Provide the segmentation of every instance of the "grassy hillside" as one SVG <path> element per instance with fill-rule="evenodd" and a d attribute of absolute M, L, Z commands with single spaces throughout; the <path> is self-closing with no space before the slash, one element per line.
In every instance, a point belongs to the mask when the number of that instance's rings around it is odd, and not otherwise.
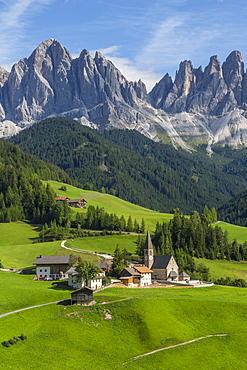
<path fill-rule="evenodd" d="M 227 230 L 229 235 L 229 238 L 233 241 L 235 237 L 237 239 L 239 243 L 243 243 L 243 242 L 247 241 L 247 227 L 244 227 L 236 225 L 231 224 L 226 222 L 220 221 L 217 225 L 221 227 L 223 230 Z"/>
<path fill-rule="evenodd" d="M 210 268 L 210 272 L 211 276 L 213 279 L 230 277 L 232 279 L 236 279 L 241 278 L 247 281 L 247 262 L 245 261 L 238 262 L 234 261 L 213 260 L 201 259 L 195 259 L 197 263 L 203 263 L 208 267 Z"/>
<path fill-rule="evenodd" d="M 85 251 L 89 251 L 93 252 L 113 254 L 117 244 L 121 250 L 126 248 L 128 252 L 135 254 L 137 237 L 136 235 L 110 235 L 112 236 L 96 237 L 88 237 L 71 240 L 66 241 L 65 246 L 76 249 L 81 249 Z"/>
<path fill-rule="evenodd" d="M 145 218 L 146 228 L 151 231 L 154 230 L 157 221 L 161 222 L 165 221 L 166 222 L 170 220 L 173 216 L 172 214 L 163 213 L 152 211 L 146 208 L 141 207 L 123 200 L 117 197 L 107 194 L 97 192 L 89 191 L 77 188 L 70 185 L 64 184 L 54 181 L 47 181 L 44 183 L 49 183 L 55 191 L 58 196 L 67 196 L 72 199 L 83 198 L 88 202 L 87 205 L 97 206 L 105 209 L 109 213 L 115 213 L 119 216 L 123 215 L 127 219 L 131 214 L 132 220 L 136 219 L 140 223 L 142 218 Z M 63 184 L 65 187 L 66 185 L 67 191 L 59 190 Z M 74 209 L 77 211 L 86 212 L 86 210 Z"/>
<path fill-rule="evenodd" d="M 77 369 L 92 369 L 96 370 L 109 369 L 143 369 L 147 370 L 173 368 L 175 363 L 178 370 L 186 369 L 243 369 L 247 367 L 247 347 L 239 344 L 245 342 L 247 338 L 246 310 L 247 298 L 245 289 L 235 288 L 213 287 L 214 288 L 184 289 L 145 289 L 111 288 L 95 294 L 95 298 L 98 302 L 102 301 L 113 302 L 107 304 L 88 307 L 54 305 L 38 308 L 1 318 L 0 333 L 0 341 L 7 340 L 23 332 L 27 337 L 26 342 L 20 342 L 10 348 L 0 346 L 1 366 L 5 369 L 29 370 L 36 368 L 43 370 L 50 368 L 57 370 L 62 366 Z M 158 349 L 192 340 L 203 336 L 225 334 L 227 336 L 206 338 L 193 343 L 163 351 L 132 361 L 133 357 Z M 44 287 L 43 282 L 33 282 L 39 289 L 38 285 Z M 65 292 L 60 292 L 62 296 L 69 295 Z"/>
<path fill-rule="evenodd" d="M 32 243 L 38 239 L 39 228 L 30 225 L 22 222 L 14 222 L 12 223 L 0 223 L 0 233 L 1 237 L 0 248 L 0 260 L 5 268 L 14 268 L 19 269 L 32 266 L 33 262 L 38 255 L 63 255 L 78 254 L 84 259 L 90 260 L 97 263 L 99 259 L 96 255 L 74 252 L 61 248 L 61 241 L 48 242 L 42 243 Z"/>

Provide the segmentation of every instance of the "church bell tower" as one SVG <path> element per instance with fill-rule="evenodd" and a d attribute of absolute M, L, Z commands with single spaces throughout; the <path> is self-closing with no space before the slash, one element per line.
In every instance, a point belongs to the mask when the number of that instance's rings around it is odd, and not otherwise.
<path fill-rule="evenodd" d="M 151 239 L 150 234 L 151 233 L 147 232 L 146 240 L 144 246 L 144 262 L 145 266 L 151 269 L 154 262 L 153 249 L 153 245 Z"/>

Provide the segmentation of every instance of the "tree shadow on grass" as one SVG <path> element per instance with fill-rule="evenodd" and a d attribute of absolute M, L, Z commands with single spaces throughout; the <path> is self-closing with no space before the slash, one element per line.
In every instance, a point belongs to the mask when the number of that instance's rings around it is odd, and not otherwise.
<path fill-rule="evenodd" d="M 74 290 L 74 289 L 68 286 L 68 282 L 66 281 L 56 281 L 54 282 L 53 282 L 51 287 L 49 287 L 49 289 L 60 290 L 66 290 L 70 291 Z"/>

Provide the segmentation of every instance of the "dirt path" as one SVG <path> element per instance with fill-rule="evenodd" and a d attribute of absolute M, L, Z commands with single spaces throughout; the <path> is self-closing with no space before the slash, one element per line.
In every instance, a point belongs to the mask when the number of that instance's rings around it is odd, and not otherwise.
<path fill-rule="evenodd" d="M 51 302 L 38 305 L 28 307 L 16 310 L 2 314 L 0 314 L 0 318 L 16 313 L 27 310 L 38 307 L 47 306 L 45 305 L 55 304 L 61 302 L 61 300 L 53 302 Z"/>
<path fill-rule="evenodd" d="M 78 249 L 76 249 L 68 247 L 65 246 L 66 240 L 63 240 L 61 243 L 61 247 L 75 252 L 86 253 L 94 254 L 98 256 L 103 257 L 106 259 L 112 259 L 114 258 L 110 255 L 106 254 L 101 254 L 94 252 Z"/>
<path fill-rule="evenodd" d="M 121 364 L 123 365 L 127 364 L 133 361 L 143 357 L 146 356 L 159 352 L 165 350 L 181 346 L 188 344 L 204 339 L 212 337 L 223 337 L 229 335 L 227 334 L 216 334 L 212 335 L 209 335 L 184 342 L 179 344 L 173 345 L 166 347 L 161 348 L 153 351 L 142 354 L 132 358 L 127 361 Z"/>

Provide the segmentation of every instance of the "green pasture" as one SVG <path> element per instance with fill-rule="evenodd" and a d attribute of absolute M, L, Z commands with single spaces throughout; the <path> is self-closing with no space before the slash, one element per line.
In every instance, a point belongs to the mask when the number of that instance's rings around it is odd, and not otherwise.
<path fill-rule="evenodd" d="M 227 230 L 228 232 L 229 238 L 233 241 L 235 237 L 239 243 L 243 243 L 243 242 L 247 241 L 247 228 L 236 225 L 231 224 L 221 221 L 219 223 L 215 224 L 215 226 L 219 226 L 223 229 L 221 230 Z"/>
<path fill-rule="evenodd" d="M 42 370 L 66 368 L 103 370 L 124 369 L 138 370 L 169 369 L 175 367 L 179 370 L 188 369 L 192 370 L 225 369 L 247 369 L 247 349 L 244 344 L 247 338 L 246 306 L 247 302 L 246 289 L 225 287 L 212 287 L 210 288 L 160 288 L 148 289 L 110 288 L 95 294 L 95 298 L 98 304 L 90 307 L 54 305 L 36 308 L 1 318 L 0 333 L 0 342 L 7 340 L 22 333 L 27 336 L 27 340 L 6 348 L 0 345 L 1 367 L 6 369 L 30 370 L 37 367 Z M 179 347 L 169 349 L 132 361 L 133 357 L 155 350 L 205 336 L 215 334 L 228 334 L 224 337 L 213 337 Z M 61 292 L 63 296 L 70 295 L 66 292 Z M 106 320 L 106 314 L 110 315 L 110 319 Z M 109 303 L 101 305 L 102 301 Z"/>
<path fill-rule="evenodd" d="M 137 245 L 136 243 L 138 236 L 134 235 L 109 235 L 111 236 L 91 237 L 87 237 L 76 239 L 66 241 L 65 246 L 75 249 L 80 249 L 86 251 L 88 251 L 100 253 L 113 254 L 117 244 L 122 251 L 125 247 L 129 253 L 135 254 Z"/>
<path fill-rule="evenodd" d="M 70 295 L 68 290 L 65 291 L 61 289 L 54 289 L 53 282 L 39 281 L 33 281 L 33 275 L 24 275 L 13 272 L 6 272 L 0 271 L 0 282 L 1 280 L 0 289 L 0 314 L 14 310 L 44 303 L 51 302 L 64 299 L 69 298 Z"/>
<path fill-rule="evenodd" d="M 0 223 L 0 233 L 1 237 L 0 242 L 0 259 L 5 269 L 6 268 L 14 268 L 19 269 L 32 266 L 35 259 L 38 255 L 65 255 L 76 254 L 80 255 L 83 260 L 89 260 L 93 262 L 99 262 L 99 258 L 95 255 L 87 253 L 81 253 L 75 252 L 61 248 L 61 241 L 57 241 L 40 243 L 33 243 L 38 239 L 39 228 L 35 227 L 23 222 L 15 222 L 11 223 Z"/>
<path fill-rule="evenodd" d="M 109 213 L 116 213 L 116 215 L 121 216 L 123 215 L 127 220 L 130 215 L 133 221 L 135 219 L 140 223 L 143 217 L 144 218 L 147 230 L 153 231 L 155 227 L 157 221 L 162 222 L 167 222 L 174 216 L 171 214 L 162 213 L 150 210 L 128 202 L 114 196 L 108 194 L 104 194 L 97 192 L 89 191 L 81 189 L 65 184 L 54 181 L 47 181 L 44 183 L 49 183 L 55 191 L 58 196 L 66 196 L 72 199 L 84 198 L 87 202 L 87 206 L 90 205 L 97 207 L 103 208 Z M 59 189 L 62 185 L 66 186 L 67 190 L 65 191 Z M 80 209 L 73 209 L 76 211 L 82 212 L 86 212 L 86 210 Z"/>
<path fill-rule="evenodd" d="M 16 221 L 18 222 L 6 223 L 0 223 L 0 246 L 19 245 L 32 244 L 38 237 L 39 228 L 31 225 L 27 223 L 20 221 Z"/>
<path fill-rule="evenodd" d="M 241 262 L 233 261 L 219 260 L 197 259 L 195 258 L 196 262 L 205 264 L 205 266 L 209 268 L 211 276 L 213 279 L 230 277 L 232 279 L 236 279 L 241 278 L 247 281 L 247 262 L 245 261 L 239 261 Z"/>

